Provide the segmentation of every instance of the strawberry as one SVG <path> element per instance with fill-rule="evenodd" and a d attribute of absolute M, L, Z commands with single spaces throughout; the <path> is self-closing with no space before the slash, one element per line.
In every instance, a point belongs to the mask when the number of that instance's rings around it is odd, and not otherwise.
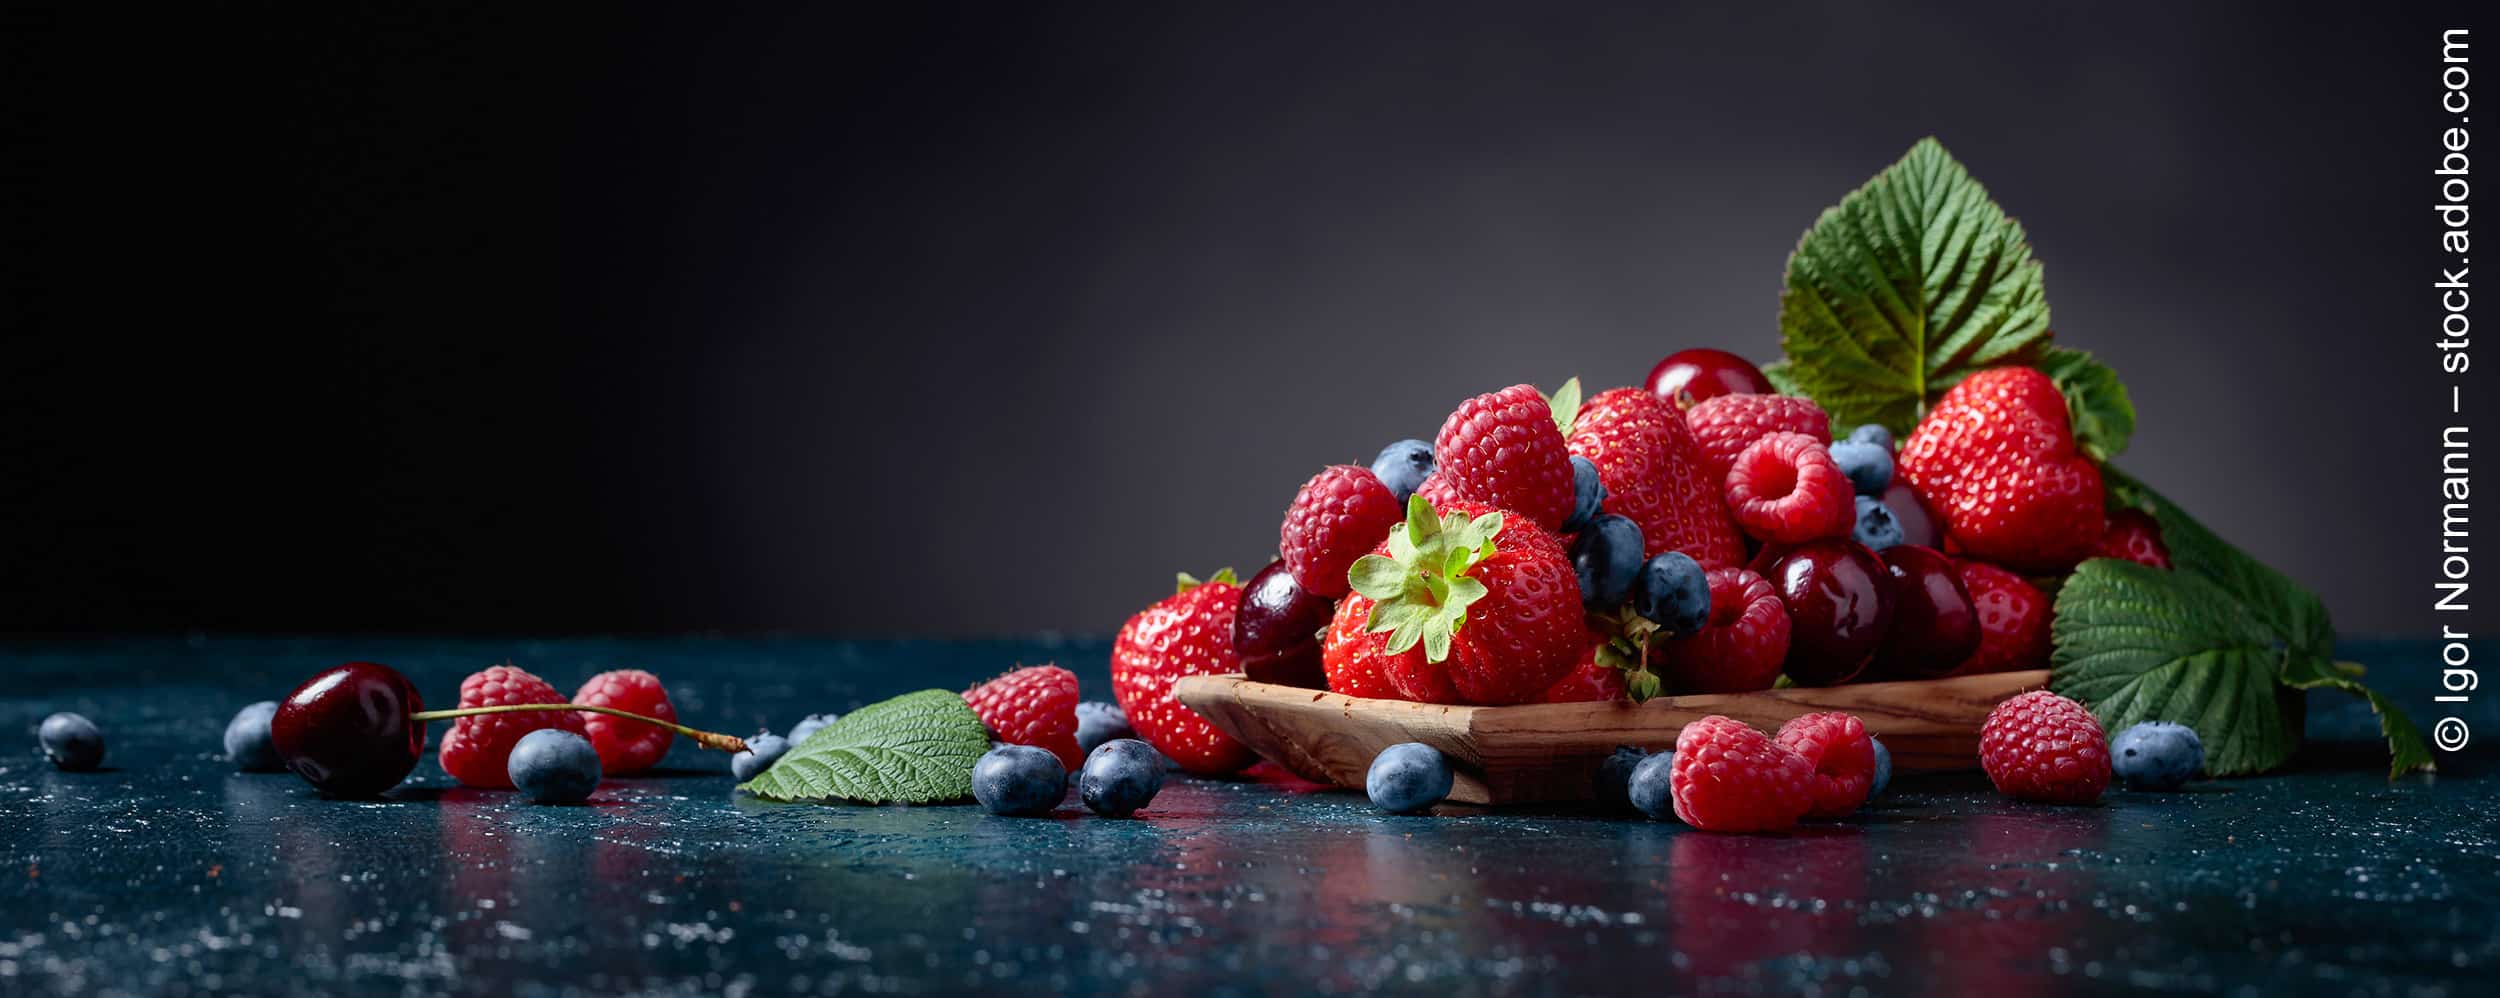
<path fill-rule="evenodd" d="M 1280 555 L 1295 581 L 1306 591 L 1330 599 L 1344 595 L 1348 587 L 1346 573 L 1352 563 L 1375 546 L 1403 518 L 1399 500 L 1367 467 L 1337 465 L 1324 469 L 1303 486 L 1288 509 L 1280 529 Z"/>
<path fill-rule="evenodd" d="M 1566 443 L 1571 454 L 1588 459 L 1597 468 L 1606 492 L 1604 511 L 1628 518 L 1642 530 L 1645 558 L 1673 550 L 1685 552 L 1707 569 L 1742 564 L 1745 548 L 1720 494 L 1719 479 L 1706 474 L 1699 446 L 1681 414 L 1645 389 L 1620 388 L 1598 393 L 1581 408 Z"/>
<path fill-rule="evenodd" d="M 1731 394 L 1703 400 L 1686 413 L 1686 421 L 1700 449 L 1706 474 L 1714 487 L 1721 487 L 1738 455 L 1759 438 L 1777 432 L 1803 433 L 1819 442 L 1830 442 L 1829 418 L 1817 404 L 1808 399 L 1790 396 L 1751 394 Z"/>
<path fill-rule="evenodd" d="M 998 741 L 1042 748 L 1053 753 L 1071 773 L 1082 767 L 1085 758 L 1076 741 L 1079 686 L 1076 674 L 1053 664 L 1020 668 L 979 685 L 962 695 Z"/>
<path fill-rule="evenodd" d="M 1901 477 L 1942 521 L 1949 543 L 1970 556 L 2038 575 L 2061 573 L 2092 553 L 2104 533 L 2103 484 L 2099 469 L 2075 447 L 2065 399 L 2046 374 L 2024 367 L 1997 367 L 1974 373 L 1947 392 L 1901 448 L 1897 464 Z"/>
<path fill-rule="evenodd" d="M 1592 635 L 1578 665 L 1547 689 L 1537 700 L 1546 703 L 1607 702 L 1625 699 L 1627 692 L 1627 670 L 1602 662 L 1600 652 L 1608 646 L 1610 639 L 1600 635 Z"/>
<path fill-rule="evenodd" d="M 1955 563 L 1978 619 L 1981 635 L 1978 649 L 1950 674 L 1963 675 L 2044 668 L 2050 663 L 2053 604 L 2050 597 L 2014 573 L 1983 562 L 1960 560 Z"/>
<path fill-rule="evenodd" d="M 1339 604 L 1322 640 L 1322 663 L 1329 690 L 1351 697 L 1402 700 L 1407 699 L 1387 678 L 1386 662 L 1399 658 L 1421 658 L 1423 651 L 1415 647 L 1393 656 L 1385 650 L 1390 635 L 1368 630 L 1373 602 L 1359 593 L 1349 593 Z"/>
<path fill-rule="evenodd" d="M 1141 738 L 1188 771 L 1208 775 L 1227 775 L 1255 762 L 1254 753 L 1176 700 L 1173 683 L 1182 676 L 1236 673 L 1240 669 L 1231 636 L 1241 593 L 1229 569 L 1203 584 L 1184 574 L 1177 592 L 1131 617 L 1117 634 L 1110 659 L 1115 697 Z"/>
<path fill-rule="evenodd" d="M 1420 496 L 1410 499 L 1408 522 L 1375 552 L 1358 561 L 1350 572 L 1355 591 L 1373 602 L 1366 629 L 1390 634 L 1382 663 L 1391 683 L 1410 699 L 1428 703 L 1500 705 L 1534 701 L 1575 666 L 1587 648 L 1587 632 L 1576 575 L 1558 540 L 1533 522 L 1479 503 L 1458 500 L 1436 510 Z M 1421 657 L 1403 654 L 1421 647 Z"/>
<path fill-rule="evenodd" d="M 1439 462 L 1435 477 L 1446 479 L 1451 495 L 1524 515 L 1536 526 L 1555 531 L 1571 514 L 1576 501 L 1568 450 L 1552 404 L 1533 386 L 1521 384 L 1469 399 L 1452 412 L 1439 431 L 1433 448 Z"/>
<path fill-rule="evenodd" d="M 2138 509 L 2123 509 L 2109 515 L 2107 528 L 2097 544 L 2092 556 L 2122 559 L 2165 570 L 2173 567 L 2157 523 L 2151 516 Z"/>

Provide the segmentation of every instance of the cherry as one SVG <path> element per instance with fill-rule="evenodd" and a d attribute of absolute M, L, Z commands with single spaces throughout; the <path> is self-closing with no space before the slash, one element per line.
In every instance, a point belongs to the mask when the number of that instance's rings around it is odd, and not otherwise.
<path fill-rule="evenodd" d="M 1843 539 L 1821 539 L 1798 545 L 1776 560 L 1766 576 L 1781 597 L 1791 619 L 1790 646 L 1782 670 L 1793 682 L 1805 686 L 1828 686 L 1846 682 L 1864 670 L 1883 640 L 1891 617 L 1890 577 L 1883 563 L 1865 546 Z"/>
<path fill-rule="evenodd" d="M 1891 577 L 1892 620 L 1877 656 L 1873 672 L 1885 678 L 1933 678 L 1947 674 L 1971 656 L 1982 637 L 1973 600 L 1950 559 L 1928 547 L 1896 546 L 1879 554 Z"/>
<path fill-rule="evenodd" d="M 411 717 L 423 709 L 420 693 L 404 675 L 384 665 L 353 661 L 317 673 L 283 699 L 271 723 L 273 744 L 286 767 L 326 794 L 343 797 L 370 797 L 396 786 L 413 770 L 424 749 L 423 726 Z"/>
<path fill-rule="evenodd" d="M 1234 645 L 1244 673 L 1253 681 L 1316 689 L 1327 688 L 1322 664 L 1320 637 L 1334 613 L 1336 601 L 1310 593 L 1298 584 L 1280 559 L 1255 574 L 1243 588 L 1234 626 Z"/>
<path fill-rule="evenodd" d="M 1708 398 L 1732 394 L 1772 394 L 1776 390 L 1757 367 L 1742 357 L 1726 351 L 1694 347 L 1671 354 L 1654 367 L 1647 380 L 1648 390 L 1684 410 Z"/>
<path fill-rule="evenodd" d="M 1900 527 L 1903 536 L 1902 545 L 1940 549 L 1942 537 L 1935 518 L 1915 492 L 1906 484 L 1896 480 L 1881 494 L 1880 501 L 1892 512 L 1895 523 Z"/>

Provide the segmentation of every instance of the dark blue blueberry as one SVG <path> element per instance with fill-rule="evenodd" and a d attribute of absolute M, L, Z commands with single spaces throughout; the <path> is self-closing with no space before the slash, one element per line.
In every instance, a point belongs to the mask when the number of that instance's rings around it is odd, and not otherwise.
<path fill-rule="evenodd" d="M 1571 555 L 1585 607 L 1594 612 L 1603 612 L 1621 606 L 1630 595 L 1641 571 L 1644 541 L 1638 526 L 1626 517 L 1603 513 L 1576 536 L 1572 544 Z"/>
<path fill-rule="evenodd" d="M 1705 571 L 1693 558 L 1679 551 L 1668 551 L 1649 559 L 1642 567 L 1631 598 L 1635 613 L 1672 633 L 1691 633 L 1702 628 L 1711 616 L 1711 600 Z"/>
<path fill-rule="evenodd" d="M 974 797 L 988 813 L 1001 815 L 1034 816 L 1047 814 L 1054 810 L 1065 796 L 1067 788 L 1067 773 L 1064 766 L 1052 752 L 1035 746 L 1004 744 L 991 749 L 977 761 L 971 774 Z"/>
<path fill-rule="evenodd" d="M 1852 531 L 1852 538 L 1872 551 L 1880 552 L 1904 543 L 1904 531 L 1891 509 L 1878 498 L 1861 495 L 1854 497 L 1856 521 Z"/>
<path fill-rule="evenodd" d="M 2192 728 L 2171 722 L 2149 721 L 2136 724 L 2120 732 L 2110 745 L 2114 774 L 2133 790 L 2175 790 L 2185 785 L 2204 765 L 2204 750 L 2199 737 Z"/>
<path fill-rule="evenodd" d="M 1453 787 L 1454 775 L 1447 761 L 1440 752 L 1423 743 L 1409 742 L 1390 746 L 1380 752 L 1367 771 L 1366 790 L 1370 801 L 1381 810 L 1396 814 L 1421 813 L 1445 799 Z"/>
<path fill-rule="evenodd" d="M 1090 754 L 1096 747 L 1116 739 L 1135 738 L 1135 733 L 1123 708 L 1114 703 L 1094 701 L 1085 701 L 1078 704 L 1075 711 L 1078 726 L 1077 739 L 1081 751 Z"/>
<path fill-rule="evenodd" d="M 63 712 L 50 715 L 39 726 L 39 742 L 49 760 L 59 769 L 65 771 L 84 771 L 96 769 L 105 757 L 105 743 L 101 731 L 91 720 L 80 714 Z"/>
<path fill-rule="evenodd" d="M 786 738 L 787 744 L 794 747 L 803 743 L 818 730 L 838 720 L 841 715 L 837 713 L 810 714 L 792 727 Z"/>
<path fill-rule="evenodd" d="M 732 774 L 741 782 L 752 780 L 766 771 L 788 751 L 790 744 L 784 737 L 765 732 L 745 739 L 747 750 L 734 754 L 731 759 Z"/>
<path fill-rule="evenodd" d="M 1673 808 L 1671 782 L 1672 768 L 1675 756 L 1674 751 L 1663 751 L 1648 756 L 1633 768 L 1628 783 L 1628 798 L 1632 807 L 1652 819 L 1664 821 L 1678 820 Z"/>
<path fill-rule="evenodd" d="M 274 701 L 261 701 L 242 708 L 230 721 L 223 735 L 223 747 L 228 758 L 239 770 L 253 772 L 277 771 L 283 769 L 283 763 L 274 747 L 271 724 L 279 705 Z"/>
<path fill-rule="evenodd" d="M 1888 429 L 1878 424 L 1866 424 L 1856 428 L 1845 437 L 1846 442 L 1870 444 L 1881 448 L 1890 453 L 1894 448 L 1894 438 Z"/>
<path fill-rule="evenodd" d="M 1875 758 L 1875 765 L 1869 795 L 1870 800 L 1883 794 L 1889 784 L 1892 774 L 1892 756 L 1888 749 L 1880 740 L 1870 738 Z"/>
<path fill-rule="evenodd" d="M 1379 453 L 1371 467 L 1375 476 L 1392 491 L 1402 508 L 1410 497 L 1437 467 L 1431 444 L 1423 440 L 1406 439 L 1390 444 Z"/>
<path fill-rule="evenodd" d="M 580 734 L 556 728 L 542 728 L 524 735 L 514 746 L 508 758 L 507 774 L 517 790 L 536 803 L 572 803 L 586 800 L 599 785 L 602 773 L 599 757 L 591 743 Z"/>
<path fill-rule="evenodd" d="M 1108 740 L 1088 753 L 1080 774 L 1078 791 L 1085 806 L 1103 817 L 1125 817 L 1146 806 L 1159 793 L 1166 767 L 1166 759 L 1147 743 L 1131 738 Z"/>
<path fill-rule="evenodd" d="M 1600 515 L 1607 494 L 1595 465 L 1586 458 L 1575 455 L 1569 458 L 1574 474 L 1575 505 L 1571 513 L 1561 526 L 1561 532 L 1566 534 L 1578 532 Z"/>
<path fill-rule="evenodd" d="M 1629 785 L 1632 772 L 1649 754 L 1644 750 L 1633 746 L 1621 746 L 1599 764 L 1593 783 L 1594 796 L 1600 806 L 1609 810 L 1618 811 L 1630 809 Z"/>
<path fill-rule="evenodd" d="M 1855 492 L 1861 496 L 1881 496 L 1894 477 L 1894 459 L 1891 450 L 1869 443 L 1843 440 L 1829 446 L 1829 454 L 1851 481 Z"/>

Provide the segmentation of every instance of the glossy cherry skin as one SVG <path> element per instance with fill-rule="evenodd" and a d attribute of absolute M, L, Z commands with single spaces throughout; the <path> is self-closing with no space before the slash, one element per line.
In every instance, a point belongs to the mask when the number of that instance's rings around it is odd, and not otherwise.
<path fill-rule="evenodd" d="M 272 741 L 286 767 L 326 794 L 339 797 L 373 797 L 401 783 L 415 767 L 424 747 L 424 728 L 409 716 L 424 709 L 417 688 L 399 671 L 374 663 L 350 662 L 317 673 L 282 700 L 272 722 Z"/>
<path fill-rule="evenodd" d="M 1881 495 L 1880 500 L 1892 513 L 1903 534 L 1902 545 L 1931 548 L 1941 548 L 1942 533 L 1934 516 L 1910 487 L 1896 480 Z"/>
<path fill-rule="evenodd" d="M 1254 681 L 1325 690 L 1320 638 L 1335 612 L 1335 601 L 1303 590 L 1279 559 L 1255 574 L 1242 589 L 1241 602 L 1234 620 L 1234 645 L 1244 673 Z"/>
<path fill-rule="evenodd" d="M 1799 545 L 1775 561 L 1766 577 L 1780 596 L 1791 621 L 1789 650 L 1782 671 L 1795 683 L 1805 686 L 1837 685 L 1858 676 L 1870 663 L 1883 640 L 1891 617 L 1890 575 L 1876 554 L 1856 542 L 1842 539 L 1822 539 Z"/>
<path fill-rule="evenodd" d="M 1709 398 L 1731 394 L 1772 394 L 1775 390 L 1758 368 L 1744 358 L 1722 350 L 1695 347 L 1671 354 L 1656 365 L 1648 377 L 1647 386 L 1652 393 L 1683 410 Z"/>
<path fill-rule="evenodd" d="M 1951 560 L 1931 548 L 1902 545 L 1879 553 L 1891 576 L 1892 619 L 1871 673 L 1883 679 L 1915 679 L 1940 677 L 1968 659 L 1976 649 L 1982 636 L 1974 603 Z"/>

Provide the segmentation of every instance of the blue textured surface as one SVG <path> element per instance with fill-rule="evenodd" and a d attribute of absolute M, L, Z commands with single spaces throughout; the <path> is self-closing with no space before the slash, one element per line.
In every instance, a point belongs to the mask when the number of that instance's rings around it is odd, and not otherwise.
<path fill-rule="evenodd" d="M 1093 697 L 1107 693 L 1102 641 L 923 643 L 669 639 L 628 641 L 77 641 L 0 645 L 0 725 L 20 741 L 0 769 L 0 993 L 813 993 L 1080 990 L 1166 994 L 1392 989 L 1466 993 L 1806 989 L 1835 993 L 2050 993 L 2119 990 L 2422 995 L 2483 993 L 2500 958 L 2500 801 L 2468 758 L 2436 777 L 2386 781 L 2349 707 L 2312 715 L 2318 742 L 2293 772 L 2162 795 L 2115 792 L 2096 808 L 2047 808 L 2000 801 L 1976 777 L 1900 777 L 1891 796 L 1854 820 L 1782 837 L 1731 837 L 1565 810 L 1383 817 L 1356 795 L 1292 783 L 1173 780 L 1138 820 L 1098 820 L 1069 799 L 1053 819 L 988 818 L 975 807 L 874 808 L 766 805 L 733 794 L 724 757 L 680 747 L 656 777 L 611 781 L 586 806 L 545 807 L 452 786 L 431 759 L 387 802 L 324 801 L 287 774 L 235 774 L 218 755 L 224 721 L 243 703 L 280 695 L 305 673 L 353 657 L 397 665 L 447 707 L 463 673 L 509 657 L 567 690 L 597 670 L 631 666 L 660 671 L 688 722 L 739 732 L 926 686 L 958 687 L 1014 663 L 1055 659 L 1080 671 Z M 105 727 L 111 753 L 101 773 L 54 773 L 33 751 L 33 724 L 54 709 L 83 711 Z M 2375 681 L 2404 693 L 2428 646 L 2383 643 L 2345 650 L 2380 667 Z"/>

